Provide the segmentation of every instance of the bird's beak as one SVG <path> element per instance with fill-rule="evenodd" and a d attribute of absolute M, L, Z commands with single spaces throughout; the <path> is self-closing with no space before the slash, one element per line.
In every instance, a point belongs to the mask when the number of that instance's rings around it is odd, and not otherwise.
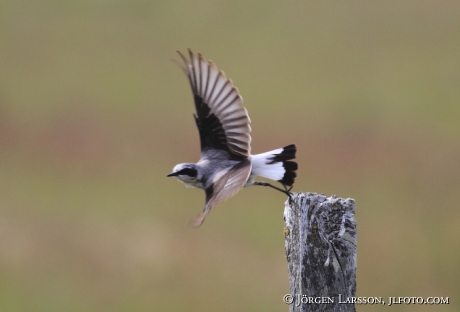
<path fill-rule="evenodd" d="M 169 177 L 176 176 L 179 174 L 177 172 L 173 172 L 169 174 L 165 177 Z"/>

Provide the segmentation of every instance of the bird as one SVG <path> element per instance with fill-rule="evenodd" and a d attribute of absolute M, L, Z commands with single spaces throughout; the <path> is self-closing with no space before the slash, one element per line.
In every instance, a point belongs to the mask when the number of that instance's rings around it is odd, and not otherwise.
<path fill-rule="evenodd" d="M 205 59 L 201 53 L 195 54 L 188 48 L 189 57 L 176 50 L 183 62 L 172 60 L 180 67 L 187 77 L 193 94 L 196 112 L 194 118 L 199 133 L 201 152 L 201 157 L 197 163 L 181 163 L 176 165 L 166 177 L 175 177 L 186 186 L 203 189 L 205 193 L 205 204 L 203 210 L 197 217 L 190 220 L 189 227 L 200 227 L 207 215 L 216 205 L 231 197 L 244 187 L 253 186 L 267 186 L 285 193 L 291 199 L 291 191 L 297 175 L 298 164 L 294 161 L 297 149 L 295 143 L 268 152 L 252 155 L 251 151 L 250 120 L 246 108 L 242 107 L 243 100 L 238 90 L 230 79 L 210 60 Z M 254 181 L 257 176 L 281 182 L 283 189 L 264 181 Z"/>

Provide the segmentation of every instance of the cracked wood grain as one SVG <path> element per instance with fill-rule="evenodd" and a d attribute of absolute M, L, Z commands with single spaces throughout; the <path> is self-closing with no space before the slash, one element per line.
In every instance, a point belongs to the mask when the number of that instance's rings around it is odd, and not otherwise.
<path fill-rule="evenodd" d="M 285 246 L 289 275 L 290 291 L 293 301 L 290 305 L 290 312 L 319 311 L 357 311 L 353 300 L 356 296 L 356 222 L 354 218 L 355 204 L 354 200 L 349 198 L 344 199 L 333 196 L 328 198 L 324 195 L 312 193 L 300 193 L 292 195 L 292 202 L 287 201 L 284 212 L 285 226 Z"/>

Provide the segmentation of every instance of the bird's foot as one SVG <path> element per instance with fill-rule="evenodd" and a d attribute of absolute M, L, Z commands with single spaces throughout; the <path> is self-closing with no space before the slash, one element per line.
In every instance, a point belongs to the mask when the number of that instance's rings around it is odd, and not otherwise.
<path fill-rule="evenodd" d="M 267 182 L 263 182 L 263 181 L 261 182 L 254 182 L 254 185 L 263 186 L 267 186 L 277 190 L 287 195 L 289 199 L 289 203 L 292 204 L 292 196 L 294 194 L 289 191 L 292 189 L 292 185 L 290 188 L 287 188 L 287 186 L 283 184 L 284 188 L 284 190 L 273 185 Z"/>

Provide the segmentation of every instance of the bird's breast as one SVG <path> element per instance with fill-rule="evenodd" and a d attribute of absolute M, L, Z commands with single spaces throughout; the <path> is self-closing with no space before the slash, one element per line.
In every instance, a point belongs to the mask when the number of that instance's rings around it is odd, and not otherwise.
<path fill-rule="evenodd" d="M 183 183 L 184 183 L 186 187 L 192 187 L 199 188 L 203 189 L 203 185 L 201 181 L 195 178 L 190 177 L 186 177 L 182 176 L 183 177 L 178 177 L 178 180 Z"/>

